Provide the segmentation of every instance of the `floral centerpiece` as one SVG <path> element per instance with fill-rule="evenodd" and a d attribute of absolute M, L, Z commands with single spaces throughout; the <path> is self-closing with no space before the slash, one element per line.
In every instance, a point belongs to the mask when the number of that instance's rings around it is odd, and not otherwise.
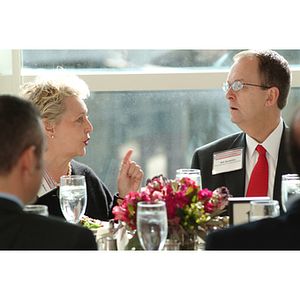
<path fill-rule="evenodd" d="M 228 225 L 228 218 L 220 217 L 228 203 L 229 192 L 226 187 L 221 187 L 212 192 L 207 189 L 201 190 L 199 186 L 196 186 L 194 181 L 186 177 L 182 179 L 169 180 L 161 175 L 147 180 L 146 187 L 142 188 L 140 193 L 130 193 L 124 198 L 123 202 L 113 208 L 113 213 L 115 216 L 115 220 L 119 220 L 126 224 L 126 229 L 132 233 L 133 237 L 127 246 L 128 250 L 132 248 L 141 249 L 136 232 L 136 221 L 137 203 L 140 201 L 164 201 L 166 205 L 168 224 L 168 238 L 174 240 L 180 241 L 182 249 L 189 248 L 186 244 L 199 236 L 204 240 L 208 232 Z"/>

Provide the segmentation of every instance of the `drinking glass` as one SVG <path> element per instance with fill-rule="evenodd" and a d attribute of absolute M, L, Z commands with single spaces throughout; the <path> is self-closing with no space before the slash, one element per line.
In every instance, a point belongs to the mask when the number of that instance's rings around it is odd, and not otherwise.
<path fill-rule="evenodd" d="M 85 212 L 86 208 L 87 200 L 86 183 L 84 175 L 65 175 L 60 178 L 60 187 L 59 192 L 60 206 L 63 214 L 66 220 L 71 223 L 77 224 Z"/>
<path fill-rule="evenodd" d="M 279 203 L 277 200 L 261 200 L 263 201 L 257 200 L 259 201 L 250 201 L 250 222 L 256 221 L 262 219 L 271 217 L 275 217 L 279 216 L 280 212 Z"/>
<path fill-rule="evenodd" d="M 180 245 L 182 243 L 176 240 L 171 240 L 167 239 L 162 250 L 165 251 L 176 251 L 180 250 Z"/>
<path fill-rule="evenodd" d="M 201 190 L 201 173 L 199 169 L 179 169 L 177 170 L 176 171 L 176 179 L 181 179 L 185 177 L 187 177 L 195 181 L 195 183 L 198 187 L 199 185 Z"/>
<path fill-rule="evenodd" d="M 32 205 L 26 205 L 23 210 L 27 213 L 35 214 L 44 216 L 48 217 L 49 216 L 48 207 L 45 205 L 38 204 L 34 204 Z"/>
<path fill-rule="evenodd" d="M 142 246 L 144 250 L 161 250 L 164 246 L 167 236 L 168 229 L 168 225 L 166 209 L 165 203 L 162 201 L 155 202 L 147 201 L 142 201 L 137 203 L 137 229 L 138 237 Z"/>
<path fill-rule="evenodd" d="M 286 204 L 288 200 L 289 197 L 296 194 L 300 194 L 300 178 L 298 174 L 284 174 L 286 175 L 282 175 L 281 190 L 281 199 L 282 207 L 285 213 L 287 211 Z"/>

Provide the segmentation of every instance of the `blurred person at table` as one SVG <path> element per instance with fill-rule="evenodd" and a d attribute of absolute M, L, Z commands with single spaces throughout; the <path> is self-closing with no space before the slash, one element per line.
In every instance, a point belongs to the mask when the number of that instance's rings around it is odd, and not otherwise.
<path fill-rule="evenodd" d="M 74 160 L 74 156 L 84 156 L 90 139 L 90 134 L 93 128 L 88 118 L 88 110 L 84 101 L 89 95 L 89 89 L 86 83 L 75 75 L 67 73 L 63 70 L 59 70 L 47 76 L 37 77 L 35 81 L 23 85 L 20 89 L 21 96 L 36 105 L 40 112 L 47 140 L 48 148 L 45 155 L 45 170 L 41 187 L 38 193 L 38 198 L 37 203 L 47 205 L 49 210 L 49 214 L 63 217 L 60 207 L 58 195 L 58 186 L 60 182 L 60 177 L 64 175 L 84 175 L 86 180 L 87 188 L 87 206 L 85 215 L 95 219 L 106 220 L 113 218 L 112 209 L 119 202 L 118 198 L 123 199 L 128 193 L 138 191 L 140 185 L 143 177 L 143 173 L 139 166 L 134 162 L 130 160 L 132 150 L 130 149 L 123 159 L 119 175 L 117 180 L 118 192 L 113 196 L 104 184 L 90 167 Z"/>
<path fill-rule="evenodd" d="M 44 154 L 46 147 L 46 143 L 43 126 L 41 121 L 39 112 L 34 105 L 24 100 L 17 97 L 7 96 L 0 96 L 0 125 L 2 129 L 0 132 L 0 139 L 2 143 L 0 150 L 0 249 L 5 250 L 70 250 L 74 249 L 81 250 L 86 250 L 90 249 L 97 250 L 97 245 L 94 237 L 91 231 L 85 228 L 66 223 L 57 218 L 47 217 L 33 214 L 25 213 L 23 209 L 25 205 L 32 204 L 36 199 L 36 194 L 40 186 L 44 168 Z"/>
<path fill-rule="evenodd" d="M 253 222 L 248 223 L 230 228 L 221 230 L 208 234 L 206 241 L 206 249 L 209 250 L 294 250 L 300 250 L 300 239 L 298 238 L 300 235 L 300 195 L 298 194 L 289 198 L 287 204 L 287 212 L 276 218 L 268 218 Z M 300 106 L 298 106 L 293 116 L 288 136 L 289 136 L 287 147 L 288 158 L 288 162 L 290 165 L 293 173 L 300 174 Z"/>
<path fill-rule="evenodd" d="M 227 80 L 222 86 L 227 98 L 232 122 L 236 124 L 242 131 L 222 138 L 196 149 L 193 155 L 191 167 L 201 170 L 203 187 L 212 190 L 220 186 L 226 186 L 234 197 L 255 196 L 266 196 L 281 201 L 281 175 L 292 172 L 286 160 L 287 155 L 284 145 L 287 133 L 287 127 L 281 116 L 281 110 L 286 106 L 291 83 L 291 72 L 288 62 L 276 52 L 271 50 L 259 51 L 249 50 L 238 53 L 234 58 L 234 63 L 228 75 Z M 264 192 L 252 193 L 248 190 L 251 175 L 259 155 L 255 148 L 260 145 L 266 149 L 266 155 L 268 170 Z M 226 159 L 233 151 L 236 156 Z M 221 160 L 215 158 L 224 156 Z"/>

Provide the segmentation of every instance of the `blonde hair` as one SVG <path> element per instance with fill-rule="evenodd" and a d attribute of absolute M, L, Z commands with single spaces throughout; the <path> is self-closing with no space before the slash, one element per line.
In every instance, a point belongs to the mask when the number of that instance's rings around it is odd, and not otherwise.
<path fill-rule="evenodd" d="M 89 97 L 90 93 L 88 86 L 84 81 L 74 74 L 70 74 L 63 70 L 58 70 L 55 72 L 42 76 L 38 76 L 34 82 L 25 83 L 24 85 L 20 87 L 20 96 L 34 104 L 39 110 L 42 118 L 46 118 L 48 123 L 53 122 L 57 125 L 60 121 L 65 110 L 65 100 L 71 96 L 77 96 L 83 100 Z"/>

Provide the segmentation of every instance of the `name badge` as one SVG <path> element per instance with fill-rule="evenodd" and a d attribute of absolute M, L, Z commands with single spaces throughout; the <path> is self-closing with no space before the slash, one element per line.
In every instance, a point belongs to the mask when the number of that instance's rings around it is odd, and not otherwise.
<path fill-rule="evenodd" d="M 238 170 L 243 168 L 243 148 L 236 148 L 223 152 L 215 152 L 213 155 L 213 166 L 212 175 Z"/>

